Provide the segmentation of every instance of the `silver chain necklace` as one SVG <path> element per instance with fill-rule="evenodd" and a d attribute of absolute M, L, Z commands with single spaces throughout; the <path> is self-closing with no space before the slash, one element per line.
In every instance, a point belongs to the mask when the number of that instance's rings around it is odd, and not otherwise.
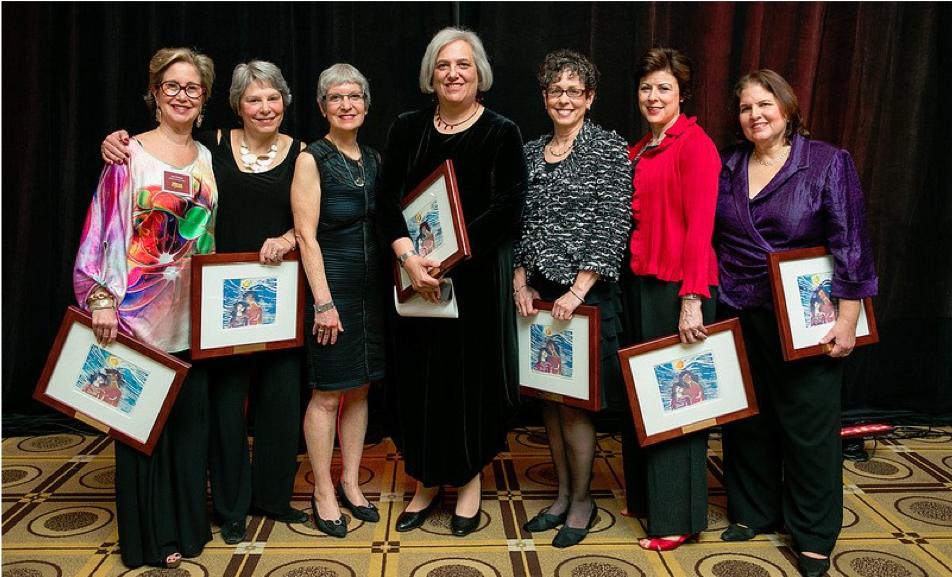
<path fill-rule="evenodd" d="M 335 142 L 329 138 L 326 139 L 333 145 L 338 152 L 347 171 L 351 179 L 357 187 L 363 187 L 365 184 L 365 174 L 362 160 L 362 156 L 356 160 L 356 162 L 360 171 L 360 175 L 355 177 L 349 166 L 347 159 Z M 359 151 L 359 145 L 358 147 L 358 153 Z"/>

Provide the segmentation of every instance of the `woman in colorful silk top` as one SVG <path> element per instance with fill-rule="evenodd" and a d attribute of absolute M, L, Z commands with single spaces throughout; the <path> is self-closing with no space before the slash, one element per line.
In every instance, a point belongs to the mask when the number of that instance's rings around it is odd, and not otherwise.
<path fill-rule="evenodd" d="M 720 268 L 719 317 L 740 317 L 760 415 L 724 426 L 724 459 L 729 518 L 734 522 L 721 536 L 726 541 L 746 540 L 785 525 L 793 537 L 798 554 L 798 567 L 803 575 L 820 576 L 830 568 L 829 557 L 841 529 L 843 498 L 840 432 L 842 358 L 852 352 L 861 300 L 877 293 L 878 280 L 874 268 L 863 199 L 855 166 L 848 152 L 810 139 L 800 114 L 798 100 L 790 85 L 772 70 L 760 70 L 743 77 L 735 86 L 733 108 L 737 113 L 735 131 L 747 141 L 724 152 L 714 241 Z M 835 257 L 831 296 L 840 300 L 836 323 L 819 342 L 831 345 L 828 355 L 784 362 L 771 297 L 766 256 L 770 252 L 825 245 Z"/>
<path fill-rule="evenodd" d="M 74 291 L 81 306 L 92 313 L 92 326 L 100 345 L 108 348 L 120 329 L 154 347 L 181 356 L 190 346 L 190 256 L 215 251 L 213 233 L 217 194 L 210 151 L 192 139 L 193 124 L 199 123 L 215 77 L 212 59 L 186 48 L 163 48 L 150 61 L 147 103 L 154 112 L 159 127 L 132 138 L 128 164 L 105 167 L 86 219 L 74 270 Z M 117 515 L 120 552 L 124 564 L 132 568 L 145 564 L 162 567 L 178 567 L 182 556 L 196 557 L 212 537 L 206 511 L 206 482 L 208 427 L 207 370 L 201 363 L 193 363 L 151 456 L 115 442 Z"/>
<path fill-rule="evenodd" d="M 306 523 L 308 515 L 290 505 L 298 465 L 297 453 L 300 430 L 300 381 L 302 354 L 297 348 L 210 359 L 210 437 L 209 474 L 213 508 L 223 542 L 236 545 L 245 538 L 247 514 L 262 514 L 280 523 Z M 285 254 L 296 248 L 291 211 L 290 189 L 298 156 L 305 143 L 279 132 L 288 106 L 291 102 L 291 92 L 281 71 L 274 63 L 255 60 L 235 66 L 228 100 L 240 123 L 239 129 L 207 130 L 196 135 L 197 140 L 210 149 L 216 178 L 222 193 L 216 220 L 216 249 L 223 253 L 258 252 L 261 264 L 280 264 Z M 105 161 L 123 163 L 128 154 L 128 135 L 121 130 L 110 135 L 102 145 Z M 261 324 L 262 312 L 253 290 L 242 294 L 242 315 L 233 321 L 235 327 Z M 254 452 L 251 460 L 246 421 L 246 400 L 254 411 Z"/>
<path fill-rule="evenodd" d="M 516 242 L 513 294 L 519 316 L 536 316 L 533 299 L 554 302 L 552 317 L 567 321 L 580 304 L 597 306 L 600 312 L 601 392 L 602 408 L 626 407 L 618 358 L 621 303 L 617 280 L 630 228 L 631 170 L 624 139 L 613 132 L 605 130 L 585 118 L 593 103 L 600 72 L 585 56 L 570 50 L 559 50 L 546 55 L 538 71 L 543 103 L 554 127 L 552 132 L 524 146 L 529 172 L 529 185 L 521 230 Z M 545 531 L 563 525 L 552 542 L 555 547 L 570 547 L 582 541 L 596 520 L 597 510 L 590 488 L 595 447 L 595 431 L 589 411 L 546 400 L 543 404 L 543 420 L 558 481 L 558 493 L 554 502 L 523 526 L 529 532 Z M 548 339 L 545 346 L 555 354 L 556 342 Z M 560 357 L 554 354 L 547 361 L 562 366 Z"/>
<path fill-rule="evenodd" d="M 705 323 L 714 321 L 717 268 L 711 245 L 720 161 L 715 146 L 694 118 L 681 113 L 682 104 L 691 97 L 692 71 L 691 61 L 677 49 L 656 46 L 645 52 L 636 67 L 639 109 L 651 128 L 650 133 L 628 150 L 634 167 L 633 215 L 635 224 L 630 243 L 631 255 L 630 270 L 636 277 L 627 284 L 638 288 L 626 298 L 636 318 L 640 318 L 642 340 L 647 341 L 677 333 L 685 345 L 703 342 L 706 337 Z M 640 541 L 641 548 L 664 551 L 674 549 L 707 527 L 707 432 L 698 432 L 639 449 L 629 411 L 622 412 L 622 426 L 628 514 L 647 514 L 647 538 Z"/>

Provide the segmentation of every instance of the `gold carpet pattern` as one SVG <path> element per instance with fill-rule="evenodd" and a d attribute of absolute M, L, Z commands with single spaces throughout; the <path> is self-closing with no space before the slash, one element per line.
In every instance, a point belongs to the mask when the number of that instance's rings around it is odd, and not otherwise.
<path fill-rule="evenodd" d="M 199 557 L 188 559 L 176 570 L 123 567 L 118 553 L 115 515 L 113 442 L 105 437 L 62 434 L 2 440 L 2 577 L 107 576 L 132 575 L 320 577 L 392 576 L 425 577 L 646 577 L 650 576 L 761 577 L 797 576 L 795 557 L 786 534 L 767 534 L 745 543 L 723 543 L 718 536 L 727 525 L 720 444 L 712 439 L 709 454 L 710 505 L 708 530 L 695 542 L 669 553 L 643 552 L 635 543 L 645 533 L 643 520 L 622 516 L 621 448 L 617 437 L 600 437 L 592 487 L 599 509 L 597 522 L 583 544 L 565 550 L 550 546 L 556 531 L 528 534 L 521 526 L 551 501 L 555 492 L 553 472 L 542 430 L 530 429 L 510 433 L 510 451 L 499 455 L 484 472 L 482 519 L 479 529 L 464 539 L 451 536 L 449 525 L 456 492 L 449 493 L 441 511 L 430 516 L 423 528 L 409 533 L 395 533 L 393 524 L 412 494 L 400 457 L 389 439 L 367 447 L 360 479 L 365 494 L 379 505 L 382 519 L 374 525 L 350 518 L 350 534 L 343 541 L 323 535 L 312 526 L 280 524 L 262 517 L 250 517 L 244 543 L 225 545 L 213 526 L 214 538 Z M 831 575 L 870 577 L 928 577 L 952 575 L 952 445 L 947 434 L 940 438 L 879 442 L 870 461 L 844 463 L 845 503 L 843 532 L 832 557 Z M 306 511 L 313 477 L 302 455 L 295 488 L 294 506 Z"/>

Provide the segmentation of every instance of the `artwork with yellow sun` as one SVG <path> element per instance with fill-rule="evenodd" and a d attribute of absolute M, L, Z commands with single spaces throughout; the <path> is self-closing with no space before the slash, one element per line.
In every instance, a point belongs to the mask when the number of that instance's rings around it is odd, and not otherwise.
<path fill-rule="evenodd" d="M 105 405 L 112 407 L 125 414 L 129 414 L 133 411 L 149 375 L 148 371 L 94 344 L 90 347 L 76 386 L 81 393 L 96 399 Z"/>
<path fill-rule="evenodd" d="M 719 395 L 718 378 L 713 352 L 707 351 L 702 353 L 686 356 L 673 361 L 659 364 L 654 366 L 654 372 L 658 384 L 661 400 L 665 413 L 717 399 Z"/>
<path fill-rule="evenodd" d="M 247 278 L 225 279 L 222 284 L 222 307 L 221 316 L 223 329 L 229 329 L 252 326 L 273 324 L 276 320 L 278 279 L 273 277 Z"/>

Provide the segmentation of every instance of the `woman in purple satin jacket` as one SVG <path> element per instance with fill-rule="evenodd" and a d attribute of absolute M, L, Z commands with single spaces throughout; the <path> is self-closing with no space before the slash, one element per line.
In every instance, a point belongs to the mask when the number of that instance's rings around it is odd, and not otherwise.
<path fill-rule="evenodd" d="M 726 541 L 747 540 L 786 524 L 794 540 L 801 574 L 822 576 L 830 566 L 829 558 L 842 525 L 842 484 L 840 430 L 840 406 L 843 360 L 854 348 L 856 326 L 862 299 L 876 294 L 878 282 L 871 252 L 863 198 L 856 170 L 848 152 L 811 139 L 801 120 L 797 98 L 789 84 L 772 70 L 760 70 L 743 77 L 735 87 L 736 130 L 747 141 L 723 152 L 714 241 L 720 272 L 719 317 L 740 317 L 760 411 L 759 415 L 724 427 L 724 451 L 728 514 L 732 523 L 721 537 Z M 831 345 L 826 355 L 785 362 L 772 306 L 767 264 L 767 253 L 825 245 L 835 258 L 831 297 L 839 299 L 838 319 L 820 342 Z"/>

